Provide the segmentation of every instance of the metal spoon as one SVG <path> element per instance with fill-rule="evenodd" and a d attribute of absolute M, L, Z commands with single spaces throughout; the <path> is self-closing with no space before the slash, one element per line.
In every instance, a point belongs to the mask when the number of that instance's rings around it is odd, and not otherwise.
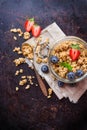
<path fill-rule="evenodd" d="M 48 95 L 46 87 L 42 79 L 38 73 L 35 67 L 34 62 L 33 60 L 35 59 L 31 59 L 25 58 L 26 63 L 32 66 L 33 66 L 36 76 L 38 83 L 44 95 L 47 96 Z M 23 42 L 22 47 L 25 45 L 30 46 L 28 43 L 24 43 Z"/>

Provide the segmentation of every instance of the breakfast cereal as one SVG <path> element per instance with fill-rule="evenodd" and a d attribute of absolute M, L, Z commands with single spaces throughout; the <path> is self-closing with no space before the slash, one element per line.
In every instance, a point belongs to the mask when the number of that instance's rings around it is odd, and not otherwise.
<path fill-rule="evenodd" d="M 69 71 L 76 73 L 76 71 L 80 70 L 84 72 L 82 73 L 86 73 L 87 71 L 87 50 L 83 43 L 81 42 L 69 40 L 68 40 L 61 42 L 62 43 L 56 45 L 54 48 L 53 50 L 52 48 L 51 56 L 53 56 L 58 57 L 55 60 L 58 58 L 58 62 L 56 63 L 52 63 L 51 61 L 51 66 L 55 73 L 61 77 L 63 78 L 67 78 L 67 73 L 71 72 Z M 80 47 L 79 48 L 79 49 L 76 48 Z M 74 49 L 71 48 L 73 47 Z M 70 66 L 70 70 L 69 68 Z"/>

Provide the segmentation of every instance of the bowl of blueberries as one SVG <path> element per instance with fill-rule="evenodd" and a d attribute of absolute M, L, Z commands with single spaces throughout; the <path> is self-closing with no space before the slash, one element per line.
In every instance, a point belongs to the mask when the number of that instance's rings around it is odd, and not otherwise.
<path fill-rule="evenodd" d="M 48 60 L 50 70 L 52 74 L 53 74 L 56 79 L 58 79 L 59 87 L 61 84 L 61 87 L 63 83 L 70 83 L 72 84 L 80 81 L 87 77 L 87 43 L 83 40 L 80 38 L 73 36 L 67 36 L 58 41 L 53 45 L 52 49 L 50 49 L 49 56 L 49 62 Z"/>

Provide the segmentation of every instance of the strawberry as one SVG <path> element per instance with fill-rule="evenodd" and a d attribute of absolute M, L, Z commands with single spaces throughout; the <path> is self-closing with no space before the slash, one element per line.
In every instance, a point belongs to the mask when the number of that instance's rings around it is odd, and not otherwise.
<path fill-rule="evenodd" d="M 24 26 L 26 31 L 29 32 L 31 31 L 34 24 L 35 23 L 34 18 L 29 18 L 31 19 L 27 19 L 25 22 Z"/>
<path fill-rule="evenodd" d="M 32 33 L 34 37 L 38 37 L 40 35 L 41 31 L 41 27 L 40 26 L 35 24 L 36 25 L 33 25 L 32 29 Z"/>
<path fill-rule="evenodd" d="M 77 60 L 79 58 L 80 54 L 81 53 L 79 49 L 80 49 L 79 46 L 79 44 L 72 44 L 71 47 L 70 51 L 69 49 L 69 54 L 72 60 L 73 61 Z"/>

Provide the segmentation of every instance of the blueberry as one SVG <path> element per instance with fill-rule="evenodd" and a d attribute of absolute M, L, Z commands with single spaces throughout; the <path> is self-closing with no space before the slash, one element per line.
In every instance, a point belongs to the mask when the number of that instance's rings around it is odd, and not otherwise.
<path fill-rule="evenodd" d="M 85 73 L 81 70 L 77 70 L 76 72 L 76 76 L 80 77 Z"/>
<path fill-rule="evenodd" d="M 75 78 L 75 73 L 74 72 L 71 72 L 67 73 L 67 76 L 69 80 L 74 80 Z"/>
<path fill-rule="evenodd" d="M 58 80 L 58 85 L 59 87 L 63 87 L 64 83 L 65 82 L 59 81 Z"/>
<path fill-rule="evenodd" d="M 59 60 L 57 56 L 51 56 L 50 61 L 53 63 L 57 63 Z"/>
<path fill-rule="evenodd" d="M 41 70 L 42 72 L 47 73 L 49 72 L 48 66 L 46 65 L 42 65 Z"/>

